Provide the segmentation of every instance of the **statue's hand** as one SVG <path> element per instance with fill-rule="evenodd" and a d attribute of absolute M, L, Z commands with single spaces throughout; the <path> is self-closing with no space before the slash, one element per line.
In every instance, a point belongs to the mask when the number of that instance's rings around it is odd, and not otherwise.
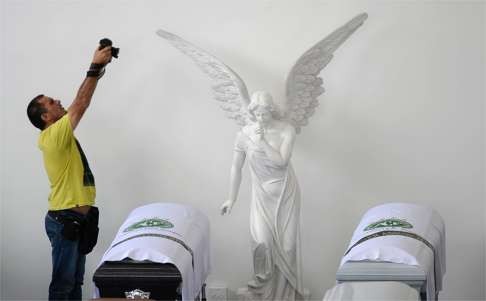
<path fill-rule="evenodd" d="M 265 131 L 263 127 L 259 126 L 255 129 L 256 138 L 258 142 L 262 141 L 264 139 L 264 135 Z"/>
<path fill-rule="evenodd" d="M 250 138 L 255 145 L 259 147 L 261 146 L 261 144 L 264 140 L 264 135 L 265 131 L 263 127 L 259 126 L 256 126 L 254 130 L 254 136 L 253 134 Z"/>
<path fill-rule="evenodd" d="M 233 206 L 234 202 L 233 200 L 228 200 L 224 202 L 220 208 L 221 214 L 221 215 L 230 214 L 231 210 Z"/>

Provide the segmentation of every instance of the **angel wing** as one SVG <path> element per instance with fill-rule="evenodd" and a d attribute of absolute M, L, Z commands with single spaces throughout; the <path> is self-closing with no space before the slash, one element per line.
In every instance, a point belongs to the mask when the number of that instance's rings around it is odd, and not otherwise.
<path fill-rule="evenodd" d="M 221 102 L 220 106 L 226 113 L 229 118 L 236 120 L 238 125 L 243 126 L 248 123 L 248 114 L 247 109 L 249 102 L 249 96 L 247 88 L 242 79 L 230 68 L 218 59 L 205 51 L 195 46 L 176 35 L 163 30 L 158 30 L 156 33 L 161 37 L 167 40 L 176 48 L 191 58 L 203 72 L 207 74 L 212 79 L 214 83 L 212 87 L 214 98 Z"/>
<path fill-rule="evenodd" d="M 318 96 L 325 92 L 322 86 L 323 82 L 319 75 L 323 68 L 330 62 L 333 57 L 333 52 L 359 27 L 363 24 L 367 17 L 367 13 L 362 13 L 354 18 L 344 25 L 313 46 L 300 57 L 294 65 L 288 75 L 286 82 L 287 112 L 285 117 L 295 128 L 298 134 L 301 127 L 307 125 L 309 117 L 313 115 L 315 109 L 318 105 Z"/>

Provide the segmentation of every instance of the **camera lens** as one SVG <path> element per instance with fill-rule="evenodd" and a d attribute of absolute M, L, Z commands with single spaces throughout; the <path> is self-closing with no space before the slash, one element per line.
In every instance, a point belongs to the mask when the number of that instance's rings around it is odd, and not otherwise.
<path fill-rule="evenodd" d="M 118 58 L 119 48 L 113 47 L 112 46 L 111 51 L 112 57 Z"/>

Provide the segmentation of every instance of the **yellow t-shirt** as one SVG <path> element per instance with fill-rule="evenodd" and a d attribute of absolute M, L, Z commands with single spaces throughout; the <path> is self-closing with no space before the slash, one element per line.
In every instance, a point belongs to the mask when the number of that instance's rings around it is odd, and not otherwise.
<path fill-rule="evenodd" d="M 79 144 L 75 138 L 68 114 L 67 114 L 41 132 L 38 141 L 38 146 L 43 153 L 44 163 L 50 183 L 51 191 L 49 197 L 49 210 L 61 210 L 86 205 L 93 205 L 95 201 L 96 190 L 93 176 L 91 172 L 85 156 Z"/>

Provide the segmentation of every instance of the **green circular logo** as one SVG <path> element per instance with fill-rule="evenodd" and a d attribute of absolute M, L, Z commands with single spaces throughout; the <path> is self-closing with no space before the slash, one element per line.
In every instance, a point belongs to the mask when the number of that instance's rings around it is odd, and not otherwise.
<path fill-rule="evenodd" d="M 124 230 L 124 232 L 127 232 L 143 228 L 159 228 L 164 229 L 173 228 L 174 226 L 172 223 L 167 220 L 158 218 L 152 218 L 148 219 L 144 219 L 131 225 Z"/>
<path fill-rule="evenodd" d="M 374 229 L 383 228 L 401 228 L 410 229 L 414 226 L 405 220 L 396 218 L 389 218 L 387 219 L 383 219 L 373 223 L 369 224 L 363 231 L 376 230 Z"/>

